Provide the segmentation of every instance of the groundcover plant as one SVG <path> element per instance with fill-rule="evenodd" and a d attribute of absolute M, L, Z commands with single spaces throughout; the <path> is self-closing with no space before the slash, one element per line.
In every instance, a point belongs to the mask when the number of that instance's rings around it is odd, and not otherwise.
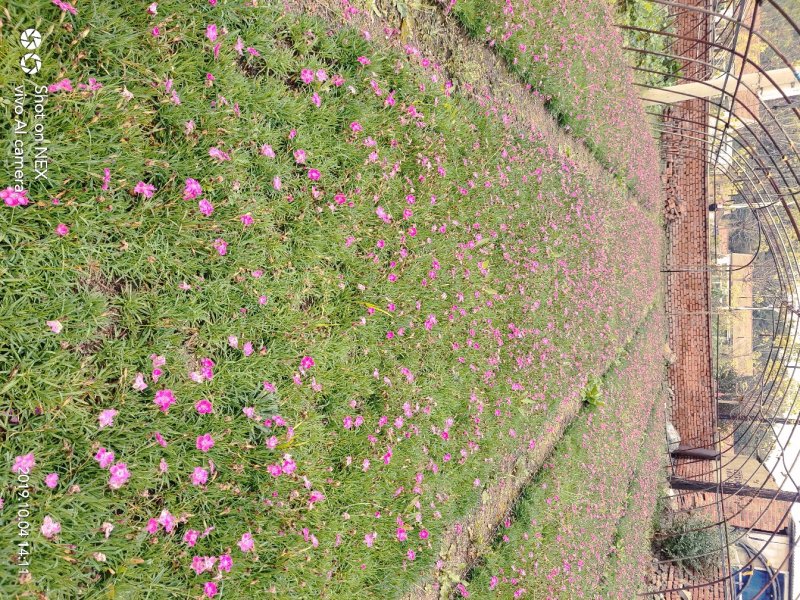
<path fill-rule="evenodd" d="M 581 149 L 586 139 L 560 136 L 489 91 L 463 85 L 395 29 L 377 24 L 368 4 L 206 0 L 146 2 L 10 0 L 0 15 L 0 80 L 3 84 L 2 145 L 6 153 L 0 193 L 0 402 L 2 597 L 93 598 L 416 598 L 423 588 L 479 598 L 496 591 L 530 597 L 577 597 L 567 578 L 554 588 L 509 582 L 502 545 L 492 547 L 484 571 L 439 573 L 447 562 L 446 536 L 468 537 L 470 521 L 510 473 L 509 461 L 541 447 L 563 452 L 557 436 L 575 416 L 590 436 L 596 424 L 620 418 L 606 447 L 623 493 L 639 471 L 631 443 L 648 428 L 658 367 L 659 266 L 662 231 L 642 176 L 620 178 Z M 646 502 L 615 492 L 597 515 L 603 544 L 614 545 L 614 528 L 636 537 L 622 513 L 647 515 Z M 608 378 L 606 405 L 588 406 L 580 399 L 589 379 Z M 587 466 L 557 460 L 544 477 L 570 480 Z M 579 580 L 581 594 L 599 593 L 601 565 Z M 606 487 L 592 484 L 575 505 L 605 496 Z M 624 391 L 626 378 L 642 379 L 641 391 Z M 560 550 L 543 554 L 542 564 L 562 560 Z M 526 492 L 529 503 L 550 498 Z"/>

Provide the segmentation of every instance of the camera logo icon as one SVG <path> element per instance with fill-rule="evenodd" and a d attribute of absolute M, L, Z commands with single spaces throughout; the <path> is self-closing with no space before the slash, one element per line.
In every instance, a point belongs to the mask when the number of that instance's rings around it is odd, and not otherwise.
<path fill-rule="evenodd" d="M 42 37 L 40 32 L 32 27 L 22 32 L 20 39 L 21 46 L 27 50 L 36 50 L 41 45 Z"/>
<path fill-rule="evenodd" d="M 41 67 L 41 58 L 36 54 L 30 53 L 26 53 L 20 61 L 20 65 L 24 73 L 31 75 L 38 73 Z"/>

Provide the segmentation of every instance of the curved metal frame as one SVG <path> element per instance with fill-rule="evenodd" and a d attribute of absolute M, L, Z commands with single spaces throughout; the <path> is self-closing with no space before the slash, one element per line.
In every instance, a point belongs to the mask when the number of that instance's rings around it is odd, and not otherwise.
<path fill-rule="evenodd" d="M 778 312 L 769 351 L 754 388 L 743 395 L 740 410 L 728 431 L 715 435 L 716 461 L 703 460 L 701 465 L 714 465 L 698 474 L 717 484 L 713 503 L 678 509 L 684 511 L 717 509 L 718 520 L 699 529 L 719 528 L 720 545 L 708 554 L 719 555 L 722 576 L 680 587 L 646 592 L 644 596 L 723 585 L 728 598 L 730 582 L 735 575 L 730 563 L 730 551 L 755 528 L 742 529 L 730 536 L 726 524 L 752 506 L 757 498 L 751 497 L 731 514 L 725 515 L 723 487 L 730 488 L 723 475 L 732 462 L 721 452 L 721 445 L 744 437 L 757 449 L 779 423 L 794 435 L 800 418 L 788 419 L 780 413 L 800 413 L 800 390 L 791 395 L 786 383 L 792 379 L 795 366 L 788 364 L 800 341 L 800 166 L 800 96 L 788 96 L 753 54 L 755 44 L 773 53 L 775 60 L 792 69 L 800 83 L 800 62 L 796 68 L 787 55 L 793 49 L 800 60 L 800 27 L 778 0 L 650 0 L 663 7 L 669 22 L 658 30 L 635 26 L 620 26 L 629 31 L 658 37 L 663 43 L 660 51 L 628 45 L 626 49 L 634 55 L 648 55 L 664 62 L 664 71 L 634 66 L 639 76 L 657 76 L 662 80 L 682 83 L 703 82 L 718 92 L 713 98 L 685 93 L 687 102 L 704 101 L 705 122 L 672 114 L 665 120 L 660 107 L 650 111 L 656 123 L 653 134 L 662 142 L 676 136 L 689 143 L 682 146 L 682 156 L 700 162 L 716 188 L 717 178 L 725 178 L 749 206 L 764 242 L 774 263 L 774 271 L 785 297 L 770 307 Z M 767 11 L 797 45 L 784 49 L 758 26 L 759 16 Z M 779 94 L 777 98 L 765 101 L 743 78 L 745 71 L 757 74 Z M 751 485 L 754 474 L 735 484 L 755 490 L 763 498 L 771 492 L 766 483 L 775 476 L 777 462 L 761 485 Z M 718 265 L 695 266 L 665 265 L 665 273 L 721 271 Z M 696 21 L 695 31 L 675 31 L 674 22 L 687 17 Z M 749 558 L 739 571 L 762 559 L 764 549 L 748 553 Z M 676 74 L 666 67 L 669 61 L 681 64 L 681 72 Z M 758 514 L 755 524 L 773 507 L 771 500 Z M 775 584 L 776 570 L 760 593 Z M 787 479 L 800 491 L 800 484 L 789 472 Z M 707 83 L 715 73 L 721 78 L 715 85 Z M 643 92 L 656 86 L 638 82 Z M 788 471 L 794 470 L 800 457 L 798 453 Z M 782 453 L 786 449 L 778 439 L 775 443 Z M 790 503 L 781 520 L 789 518 Z M 678 498 L 695 492 L 678 492 Z M 727 266 L 729 271 L 745 268 Z"/>

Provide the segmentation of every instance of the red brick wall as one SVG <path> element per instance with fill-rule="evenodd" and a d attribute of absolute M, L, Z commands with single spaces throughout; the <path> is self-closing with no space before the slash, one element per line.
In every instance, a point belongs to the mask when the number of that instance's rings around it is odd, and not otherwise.
<path fill-rule="evenodd" d="M 668 248 L 666 260 L 667 306 L 670 345 L 677 358 L 669 370 L 670 383 L 675 394 L 672 419 L 682 438 L 682 443 L 699 447 L 713 447 L 716 426 L 716 414 L 712 390 L 711 363 L 708 231 L 708 202 L 706 168 L 708 108 L 705 100 L 689 100 L 672 106 L 665 112 L 662 142 L 665 165 L 664 177 L 668 197 L 667 226 Z M 699 40 L 707 40 L 708 17 L 700 12 L 681 10 L 676 17 L 676 33 L 684 39 L 676 39 L 673 52 L 685 58 L 681 67 L 687 78 L 706 79 L 709 69 L 701 63 L 709 60 L 708 47 Z M 706 0 L 684 0 L 684 4 L 706 7 Z"/>
<path fill-rule="evenodd" d="M 700 447 L 713 447 L 716 424 L 712 387 L 709 307 L 708 197 L 706 187 L 705 133 L 703 125 L 707 120 L 706 103 L 699 99 L 673 106 L 665 117 L 666 130 L 664 134 L 665 174 L 672 203 L 678 207 L 678 215 L 667 222 L 668 249 L 666 262 L 667 306 L 670 345 L 677 358 L 669 370 L 670 384 L 675 394 L 672 419 L 681 436 L 683 444 Z"/>

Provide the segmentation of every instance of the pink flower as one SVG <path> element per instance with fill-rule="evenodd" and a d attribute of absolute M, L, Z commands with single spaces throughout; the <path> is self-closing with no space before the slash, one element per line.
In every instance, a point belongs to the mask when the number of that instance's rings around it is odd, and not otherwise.
<path fill-rule="evenodd" d="M 185 532 L 183 537 L 183 541 L 190 547 L 194 547 L 199 539 L 200 533 L 199 531 L 190 529 Z"/>
<path fill-rule="evenodd" d="M 209 156 L 220 161 L 219 162 L 232 160 L 229 154 L 223 151 L 216 147 L 211 147 L 209 150 Z"/>
<path fill-rule="evenodd" d="M 218 557 L 218 568 L 220 572 L 230 572 L 232 567 L 232 557 L 228 554 L 223 554 Z"/>
<path fill-rule="evenodd" d="M 63 0 L 52 0 L 52 3 L 61 10 L 65 12 L 68 12 L 73 15 L 77 14 L 76 8 L 70 3 Z"/>
<path fill-rule="evenodd" d="M 117 410 L 113 409 L 105 409 L 99 414 L 98 418 L 99 424 L 99 428 L 109 427 L 114 425 L 114 419 L 118 412 Z"/>
<path fill-rule="evenodd" d="M 373 545 L 378 535 L 376 531 L 368 534 L 367 533 L 364 537 L 364 543 L 365 543 L 367 547 L 371 548 Z"/>
<path fill-rule="evenodd" d="M 225 240 L 221 238 L 217 238 L 212 245 L 217 251 L 220 256 L 223 256 L 227 254 L 227 248 L 228 244 Z"/>
<path fill-rule="evenodd" d="M 228 338 L 228 343 L 231 348 L 238 348 L 238 340 L 237 336 L 233 335 L 229 335 Z"/>
<path fill-rule="evenodd" d="M 407 555 L 408 560 L 413 561 L 415 560 L 416 556 L 414 550 L 408 548 Z"/>
<path fill-rule="evenodd" d="M 98 462 L 100 467 L 104 469 L 108 468 L 115 460 L 115 456 L 113 451 L 108 450 L 104 447 L 100 447 L 94 457 L 94 459 Z"/>
<path fill-rule="evenodd" d="M 100 530 L 104 533 L 104 537 L 107 539 L 110 537 L 111 533 L 114 530 L 115 526 L 108 522 L 105 522 L 101 525 Z"/>
<path fill-rule="evenodd" d="M 213 412 L 213 405 L 208 399 L 202 399 L 195 403 L 195 407 L 199 414 L 208 414 Z"/>
<path fill-rule="evenodd" d="M 252 215 L 249 213 L 247 213 L 239 216 L 239 218 L 241 222 L 245 227 L 251 226 L 254 222 Z"/>
<path fill-rule="evenodd" d="M 133 189 L 133 193 L 141 195 L 148 199 L 153 197 L 154 193 L 157 189 L 151 184 L 147 184 L 140 180 Z"/>
<path fill-rule="evenodd" d="M 202 375 L 205 379 L 212 380 L 213 378 L 213 368 L 215 364 L 213 360 L 207 357 L 203 357 L 200 362 L 202 369 L 201 368 Z"/>
<path fill-rule="evenodd" d="M 12 473 L 19 474 L 28 475 L 35 465 L 35 458 L 33 453 L 26 454 L 15 457 L 15 461 L 11 469 Z"/>
<path fill-rule="evenodd" d="M 218 558 L 211 556 L 193 556 L 191 567 L 197 575 L 199 575 L 206 571 L 212 571 L 214 566 Z"/>
<path fill-rule="evenodd" d="M 396 531 L 397 540 L 402 542 L 407 540 L 408 539 L 407 530 L 401 527 L 398 527 Z"/>
<path fill-rule="evenodd" d="M 48 92 L 52 93 L 60 91 L 72 92 L 73 88 L 70 80 L 66 78 L 48 86 Z"/>
<path fill-rule="evenodd" d="M 370 59 L 364 56 L 357 57 L 357 61 L 361 64 L 365 66 L 370 65 L 371 63 Z"/>
<path fill-rule="evenodd" d="M 296 469 L 296 464 L 290 455 L 286 454 L 284 457 L 284 461 L 281 466 L 281 470 L 283 474 L 289 474 L 293 473 Z"/>
<path fill-rule="evenodd" d="M 314 72 L 310 69 L 302 69 L 301 72 L 300 77 L 303 83 L 308 84 L 312 83 L 314 79 Z"/>
<path fill-rule="evenodd" d="M 158 444 L 163 447 L 167 447 L 167 443 L 163 436 L 158 432 L 154 432 L 154 436 Z"/>
<path fill-rule="evenodd" d="M 144 380 L 144 375 L 140 372 L 135 375 L 134 383 L 132 385 L 133 388 L 138 391 L 142 391 L 148 387 Z"/>
<path fill-rule="evenodd" d="M 306 152 L 302 149 L 297 149 L 299 150 L 294 151 L 293 155 L 297 164 L 304 164 L 306 160 L 307 156 Z"/>
<path fill-rule="evenodd" d="M 247 532 L 242 535 L 240 540 L 236 543 L 242 552 L 250 552 L 254 547 L 254 541 L 251 532 Z"/>
<path fill-rule="evenodd" d="M 110 472 L 109 485 L 110 489 L 119 489 L 127 482 L 131 475 L 127 467 L 126 463 L 116 463 L 110 467 L 109 472 Z"/>
<path fill-rule="evenodd" d="M 269 144 L 263 144 L 260 148 L 260 153 L 264 156 L 268 157 L 269 158 L 275 158 L 275 154 L 273 149 L 272 148 Z"/>
<path fill-rule="evenodd" d="M 67 225 L 63 223 L 59 223 L 55 229 L 55 233 L 60 236 L 66 236 L 69 232 L 70 231 L 68 226 Z"/>
<path fill-rule="evenodd" d="M 428 539 L 429 535 L 429 533 L 426 529 L 422 529 L 419 533 L 419 538 L 423 540 Z"/>
<path fill-rule="evenodd" d="M 314 359 L 309 356 L 304 356 L 300 362 L 300 369 L 305 370 L 309 369 L 315 365 Z"/>
<path fill-rule="evenodd" d="M 273 180 L 273 185 L 274 189 L 279 190 L 281 189 L 282 185 L 280 177 L 276 176 L 275 176 Z"/>
<path fill-rule="evenodd" d="M 158 5 L 155 1 L 148 6 L 148 7 L 146 11 L 148 15 L 156 15 L 157 13 L 157 9 Z"/>
<path fill-rule="evenodd" d="M 103 182 L 101 188 L 104 192 L 105 191 L 109 189 L 109 185 L 111 178 L 111 174 L 110 169 L 106 168 L 104 168 L 104 173 Z"/>
<path fill-rule="evenodd" d="M 210 581 L 205 583 L 203 589 L 205 594 L 208 598 L 212 598 L 214 596 L 218 594 L 218 588 L 215 582 Z"/>
<path fill-rule="evenodd" d="M 184 200 L 192 200 L 198 197 L 202 192 L 202 188 L 198 181 L 192 178 L 187 178 L 185 182 L 185 187 L 183 197 Z"/>
<path fill-rule="evenodd" d="M 151 35 L 154 37 L 159 37 L 160 35 L 160 28 L 156 26 L 151 29 Z"/>
<path fill-rule="evenodd" d="M 196 445 L 197 449 L 203 452 L 208 452 L 215 444 L 213 437 L 208 433 L 197 437 L 196 441 Z"/>
<path fill-rule="evenodd" d="M 168 473 L 169 469 L 169 466 L 167 462 L 164 458 L 161 458 L 160 461 L 159 465 L 159 469 L 160 473 L 164 474 Z"/>
<path fill-rule="evenodd" d="M 317 181 L 319 180 L 321 176 L 320 172 L 316 169 L 310 169 L 308 173 L 308 178 L 313 181 Z"/>
<path fill-rule="evenodd" d="M 207 482 L 209 474 L 207 470 L 201 467 L 195 467 L 191 478 L 192 484 L 196 486 L 203 485 Z"/>
<path fill-rule="evenodd" d="M 216 24 L 211 24 L 207 25 L 206 32 L 206 36 L 212 43 L 216 41 L 218 36 L 217 28 Z"/>
<path fill-rule="evenodd" d="M 50 328 L 51 332 L 58 334 L 62 331 L 63 327 L 62 323 L 57 320 L 53 320 L 49 321 L 46 321 L 46 325 Z"/>
<path fill-rule="evenodd" d="M 151 534 L 155 534 L 158 530 L 159 524 L 157 520 L 153 518 L 150 518 L 145 528 L 147 532 Z"/>
<path fill-rule="evenodd" d="M 246 342 L 248 343 L 245 343 L 242 350 L 244 355 L 247 357 L 251 355 L 253 352 L 253 346 L 251 342 Z"/>
<path fill-rule="evenodd" d="M 324 494 L 318 491 L 312 491 L 309 498 L 309 502 L 312 506 L 315 502 L 323 501 L 325 498 Z"/>
<path fill-rule="evenodd" d="M 318 108 L 322 107 L 321 106 L 321 99 L 318 93 L 315 91 L 312 95 L 312 103 Z"/>
<path fill-rule="evenodd" d="M 48 488 L 53 489 L 58 486 L 59 479 L 59 475 L 54 472 L 47 475 L 44 479 L 45 484 Z"/>
<path fill-rule="evenodd" d="M 323 82 L 327 80 L 328 76 L 325 70 L 321 69 L 318 69 L 315 73 L 316 78 L 319 82 Z"/>
<path fill-rule="evenodd" d="M 198 206 L 201 213 L 206 216 L 210 216 L 214 210 L 212 203 L 205 199 L 199 200 Z"/>
<path fill-rule="evenodd" d="M 157 391 L 154 398 L 154 402 L 159 408 L 162 412 L 167 413 L 171 405 L 173 405 L 176 401 L 175 395 L 171 389 L 164 389 Z"/>
<path fill-rule="evenodd" d="M 40 529 L 42 535 L 48 539 L 51 539 L 61 532 L 61 524 L 53 520 L 51 516 L 47 515 L 44 519 Z"/>
<path fill-rule="evenodd" d="M 177 520 L 175 518 L 167 509 L 163 509 L 157 520 L 157 523 L 163 526 L 168 533 L 171 533 L 177 524 Z"/>

